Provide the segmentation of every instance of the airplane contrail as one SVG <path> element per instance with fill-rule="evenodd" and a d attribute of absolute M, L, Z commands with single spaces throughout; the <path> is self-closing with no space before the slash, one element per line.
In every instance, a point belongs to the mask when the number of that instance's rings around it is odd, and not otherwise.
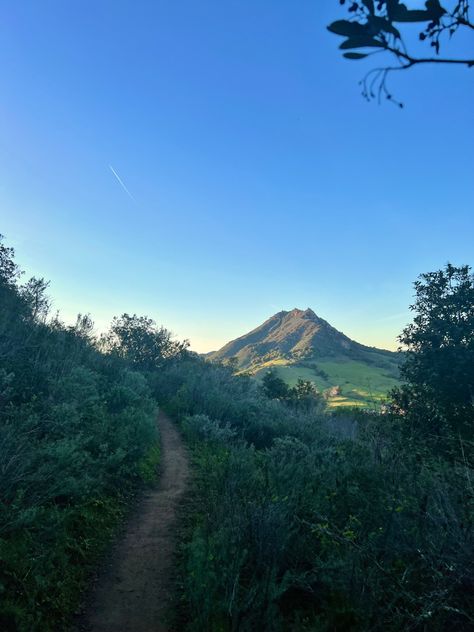
<path fill-rule="evenodd" d="M 110 164 L 109 167 L 111 171 L 121 186 L 122 188 L 133 201 L 136 202 L 136 200 L 132 194 L 130 192 L 120 177 L 115 170 Z"/>

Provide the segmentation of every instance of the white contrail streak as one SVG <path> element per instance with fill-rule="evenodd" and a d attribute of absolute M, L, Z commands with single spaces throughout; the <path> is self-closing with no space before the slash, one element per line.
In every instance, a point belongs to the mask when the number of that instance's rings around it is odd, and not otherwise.
<path fill-rule="evenodd" d="M 135 198 L 134 197 L 130 192 L 120 177 L 115 170 L 110 164 L 109 167 L 111 171 L 121 186 L 122 188 L 133 201 L 136 202 Z"/>

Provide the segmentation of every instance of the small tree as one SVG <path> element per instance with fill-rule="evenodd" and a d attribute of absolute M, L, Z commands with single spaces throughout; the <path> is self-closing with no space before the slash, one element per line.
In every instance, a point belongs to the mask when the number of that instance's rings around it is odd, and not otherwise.
<path fill-rule="evenodd" d="M 226 362 L 224 363 L 226 367 L 227 367 L 233 372 L 231 373 L 236 373 L 238 370 L 239 364 L 239 360 L 237 356 L 230 356 L 232 357 L 228 358 Z"/>
<path fill-rule="evenodd" d="M 312 382 L 308 380 L 304 380 L 300 378 L 290 392 L 291 399 L 295 406 L 304 410 L 309 411 L 325 405 L 324 399 L 321 393 L 316 388 Z"/>
<path fill-rule="evenodd" d="M 301 399 L 307 397 L 314 396 L 318 394 L 317 390 L 312 382 L 308 380 L 304 380 L 300 378 L 297 382 L 297 384 L 293 387 L 292 391 L 294 395 L 297 399 Z"/>
<path fill-rule="evenodd" d="M 0 284 L 11 287 L 15 286 L 22 273 L 20 269 L 14 260 L 15 253 L 13 248 L 3 245 L 4 236 L 0 233 Z"/>
<path fill-rule="evenodd" d="M 272 370 L 267 371 L 263 378 L 262 383 L 264 391 L 267 396 L 272 399 L 287 399 L 290 395 L 290 390 L 286 382 L 277 375 L 275 369 L 270 369 Z"/>
<path fill-rule="evenodd" d="M 32 277 L 27 283 L 20 288 L 20 294 L 25 300 L 31 313 L 32 320 L 41 321 L 45 321 L 49 313 L 51 302 L 47 294 L 46 294 L 49 284 L 44 278 L 38 278 Z"/>
<path fill-rule="evenodd" d="M 399 339 L 406 351 L 406 360 L 401 369 L 401 374 L 406 383 L 392 393 L 395 408 L 429 432 L 437 435 L 442 434 L 448 429 L 468 439 L 473 439 L 474 419 L 474 277 L 468 266 L 456 267 L 449 264 L 443 270 L 424 274 L 415 283 L 416 299 L 411 308 L 416 314 L 412 324 L 405 328 Z"/>
<path fill-rule="evenodd" d="M 158 327 L 152 319 L 145 316 L 123 314 L 122 317 L 114 317 L 110 330 L 102 339 L 102 345 L 108 352 L 113 353 L 126 360 L 141 370 L 152 370 L 162 366 L 165 361 L 184 354 L 189 345 L 188 341 L 180 342 L 173 340 L 170 332 L 162 327 Z"/>

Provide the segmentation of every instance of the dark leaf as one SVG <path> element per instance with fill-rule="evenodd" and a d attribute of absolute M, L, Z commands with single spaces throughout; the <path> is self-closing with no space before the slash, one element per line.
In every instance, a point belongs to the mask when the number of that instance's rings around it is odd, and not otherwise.
<path fill-rule="evenodd" d="M 361 37 L 367 34 L 367 27 L 356 22 L 351 22 L 347 20 L 338 20 L 330 24 L 327 28 L 330 32 L 348 37 Z"/>
<path fill-rule="evenodd" d="M 373 38 L 366 36 L 368 37 L 356 38 L 349 38 L 342 43 L 339 47 L 341 49 L 362 48 L 365 47 L 383 47 L 383 43 Z"/>
<path fill-rule="evenodd" d="M 422 22 L 431 21 L 432 17 L 431 13 L 425 10 L 408 10 L 405 5 L 402 4 L 393 9 L 390 18 L 395 22 Z"/>
<path fill-rule="evenodd" d="M 343 56 L 348 59 L 357 60 L 367 57 L 367 54 L 363 53 L 349 52 L 343 54 Z"/>

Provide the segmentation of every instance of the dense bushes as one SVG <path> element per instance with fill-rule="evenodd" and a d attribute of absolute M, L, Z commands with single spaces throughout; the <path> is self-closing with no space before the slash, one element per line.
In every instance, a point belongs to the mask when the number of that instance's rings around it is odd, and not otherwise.
<path fill-rule="evenodd" d="M 187 415 L 207 415 L 212 419 L 224 421 L 232 426 L 238 437 L 258 448 L 269 447 L 277 436 L 290 432 L 302 437 L 312 435 L 314 425 L 327 423 L 322 413 L 324 406 L 319 397 L 284 400 L 270 399 L 259 386 L 257 381 L 246 375 L 234 376 L 231 368 L 217 364 L 212 364 L 193 354 L 188 354 L 183 360 L 168 367 L 166 371 L 157 373 L 151 377 L 151 387 L 158 400 L 163 403 L 175 418 L 180 419 Z"/>
<path fill-rule="evenodd" d="M 98 353 L 92 334 L 92 325 L 88 317 L 80 317 L 75 326 L 65 326 L 57 318 L 49 319 L 45 282 L 33 280 L 22 286 L 19 271 L 13 260 L 13 252 L 0 243 L 0 629 L 29 632 L 63 629 L 64 621 L 77 601 L 87 569 L 108 538 L 122 511 L 124 499 L 142 475 L 149 473 L 149 460 L 156 459 L 156 446 L 155 407 L 145 377 L 132 369 L 120 357 Z"/>
<path fill-rule="evenodd" d="M 189 630 L 421 630 L 470 629 L 473 623 L 473 499 L 470 469 L 461 456 L 453 463 L 431 455 L 421 444 L 407 444 L 397 420 L 384 416 L 367 416 L 361 419 L 357 439 L 346 439 L 332 428 L 316 418 L 304 421 L 287 414 L 287 426 L 282 421 L 271 427 L 274 438 L 261 448 L 250 442 L 238 423 L 224 414 L 218 421 L 202 414 L 206 407 L 203 394 L 198 415 L 184 417 L 183 428 L 193 449 L 196 474 L 191 513 L 183 541 L 182 583 L 185 612 L 181 614 Z M 254 402 L 264 420 L 268 412 L 264 400 Z M 209 400 L 209 411 L 216 403 Z"/>

